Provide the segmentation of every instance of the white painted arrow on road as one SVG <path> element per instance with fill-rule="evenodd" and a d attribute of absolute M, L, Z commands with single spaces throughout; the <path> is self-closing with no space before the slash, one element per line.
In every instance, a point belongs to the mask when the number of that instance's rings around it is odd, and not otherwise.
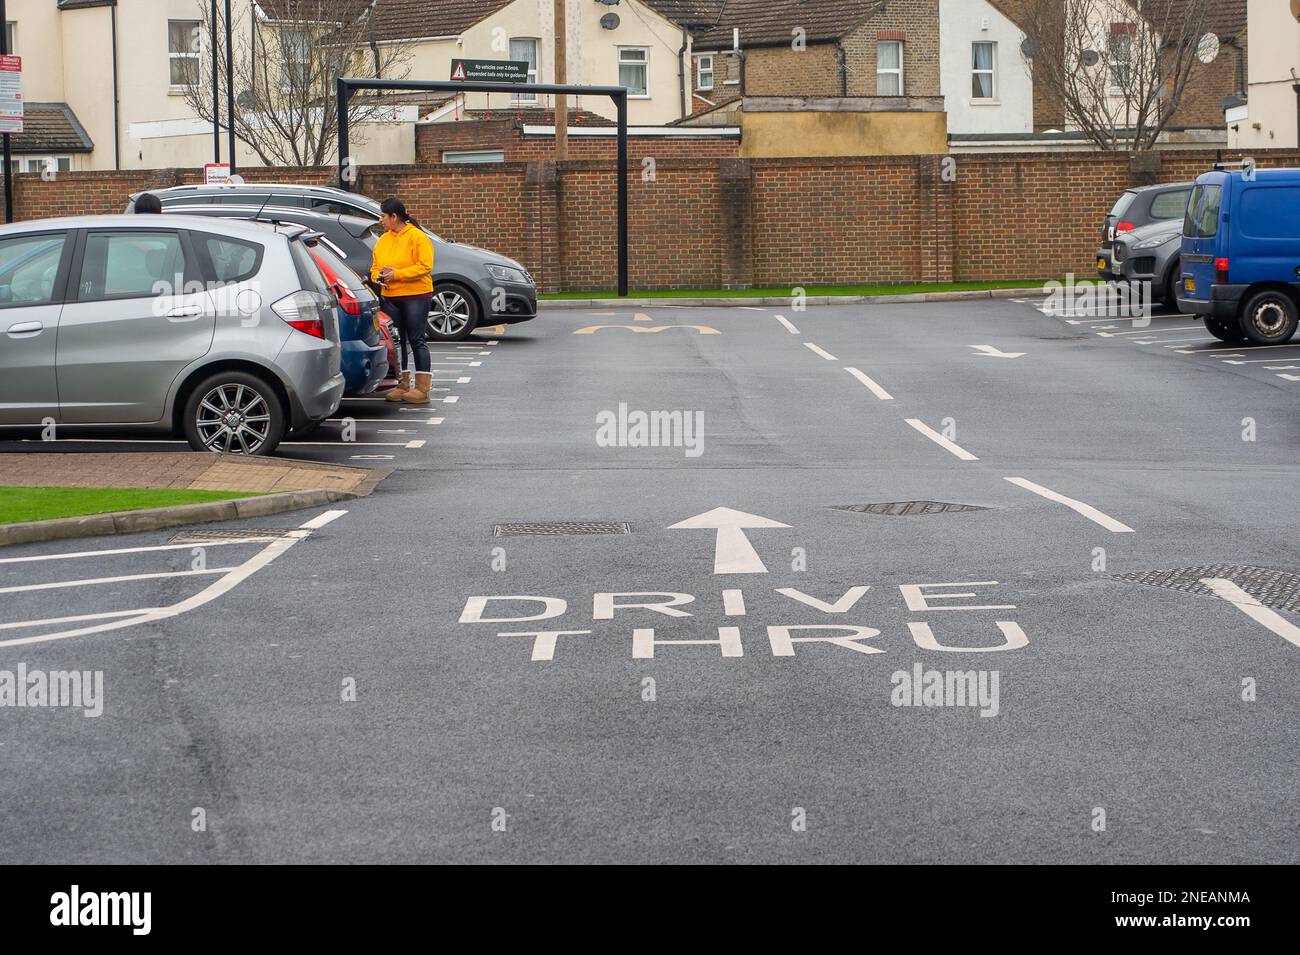
<path fill-rule="evenodd" d="M 787 528 L 791 526 L 770 519 L 724 507 L 719 507 L 670 526 L 669 529 L 717 529 L 714 574 L 737 574 L 768 573 L 767 569 L 745 534 L 744 529 Z"/>
<path fill-rule="evenodd" d="M 981 355 L 989 357 L 1010 358 L 1015 358 L 1022 357 L 1025 353 L 1013 353 L 1003 352 L 994 346 L 986 345 L 970 345 L 969 347 L 977 350 Z"/>

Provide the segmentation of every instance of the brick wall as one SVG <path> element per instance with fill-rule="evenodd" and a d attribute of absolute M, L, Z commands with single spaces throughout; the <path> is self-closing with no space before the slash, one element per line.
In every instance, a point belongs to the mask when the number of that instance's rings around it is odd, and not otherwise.
<path fill-rule="evenodd" d="M 1027 279 L 1089 274 L 1102 219 L 1119 192 L 1150 174 L 1161 182 L 1189 179 L 1211 166 L 1214 150 L 1161 152 L 1159 171 L 1149 174 L 1125 155 L 1076 153 L 811 159 L 661 158 L 651 179 L 635 164 L 630 176 L 631 281 L 636 288 L 751 287 L 870 282 Z M 490 248 L 524 262 L 546 290 L 610 289 L 615 279 L 615 176 L 612 160 L 603 158 L 480 165 L 432 164 L 364 168 L 357 189 L 372 196 L 399 195 L 421 222 L 450 238 Z M 18 219 L 121 211 L 131 191 L 198 180 L 199 170 L 62 173 L 53 183 L 30 174 L 14 178 Z M 329 183 L 332 169 L 248 170 L 247 179 Z M 1300 150 L 1255 152 L 1263 166 L 1300 166 Z M 955 162 L 955 182 L 941 176 L 945 157 Z"/>
<path fill-rule="evenodd" d="M 554 136 L 526 136 L 512 119 L 429 124 L 416 127 L 416 163 L 442 163 L 444 151 L 503 150 L 507 162 L 554 159 Z M 639 168 L 642 157 L 667 158 L 731 157 L 739 154 L 739 138 L 685 136 L 675 137 L 629 135 L 628 150 L 630 161 Z M 591 137 L 570 133 L 568 146 L 570 159 L 614 159 L 618 140 L 613 136 Z"/>

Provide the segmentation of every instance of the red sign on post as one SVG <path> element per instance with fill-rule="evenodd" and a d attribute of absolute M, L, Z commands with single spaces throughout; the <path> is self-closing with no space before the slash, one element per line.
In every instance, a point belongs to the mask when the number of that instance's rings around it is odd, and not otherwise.
<path fill-rule="evenodd" d="M 0 56 L 0 133 L 23 133 L 24 113 L 22 91 L 22 58 L 15 55 Z"/>

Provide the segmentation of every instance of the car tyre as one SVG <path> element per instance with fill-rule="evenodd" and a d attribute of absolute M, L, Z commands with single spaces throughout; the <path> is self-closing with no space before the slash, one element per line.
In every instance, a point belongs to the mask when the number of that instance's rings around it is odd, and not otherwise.
<path fill-rule="evenodd" d="M 1169 274 L 1164 286 L 1164 299 L 1163 304 L 1177 313 L 1182 313 L 1177 298 L 1177 292 L 1181 278 L 1180 260 L 1175 260 L 1172 264 Z"/>
<path fill-rule="evenodd" d="M 1238 321 L 1227 321 L 1206 317 L 1204 323 L 1207 330 L 1214 336 L 1224 342 L 1240 342 L 1246 337 L 1242 334 Z"/>
<path fill-rule="evenodd" d="M 477 328 L 480 316 L 478 304 L 474 295 L 463 286 L 453 283 L 441 283 L 435 287 L 428 321 L 428 341 L 433 342 L 462 342 Z"/>
<path fill-rule="evenodd" d="M 1241 330 L 1249 341 L 1257 345 L 1270 345 L 1283 344 L 1290 340 L 1296 331 L 1298 319 L 1296 302 L 1291 296 L 1279 290 L 1268 289 L 1251 296 L 1246 302 L 1241 314 Z"/>
<path fill-rule="evenodd" d="M 183 430 L 186 439 L 193 450 L 238 454 L 268 455 L 274 452 L 285 434 L 287 419 L 286 412 L 276 391 L 264 379 L 244 371 L 231 370 L 216 373 L 203 380 L 189 395 L 183 413 Z"/>

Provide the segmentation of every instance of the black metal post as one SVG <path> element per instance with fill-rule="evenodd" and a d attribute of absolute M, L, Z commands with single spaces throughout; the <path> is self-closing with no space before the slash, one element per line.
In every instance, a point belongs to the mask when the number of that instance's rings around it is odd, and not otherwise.
<path fill-rule="evenodd" d="M 618 227 L 618 293 L 620 297 L 628 296 L 628 222 L 627 89 L 623 87 L 571 85 L 561 84 L 394 80 L 375 78 L 340 78 L 336 82 L 338 165 L 340 187 L 350 191 L 353 184 L 347 180 L 356 175 L 350 167 L 348 128 L 348 103 L 353 92 L 363 89 L 373 90 L 435 92 L 454 91 L 593 95 L 609 96 L 615 103 L 618 115 L 618 196 L 617 205 Z"/>
<path fill-rule="evenodd" d="M 217 0 L 211 0 L 210 27 L 211 62 L 213 106 L 213 129 L 214 163 L 220 163 L 220 106 L 219 83 L 219 63 L 217 23 Z"/>
<path fill-rule="evenodd" d="M 338 78 L 336 86 L 338 164 L 339 188 L 352 192 L 351 174 L 348 168 L 350 164 L 349 151 L 349 137 L 348 108 L 352 90 L 346 79 Z"/>
<path fill-rule="evenodd" d="M 233 56 L 232 23 L 231 0 L 225 0 L 226 83 L 228 155 L 231 174 L 236 172 L 236 146 L 234 124 L 235 96 L 233 77 Z"/>
<path fill-rule="evenodd" d="M 13 223 L 13 207 L 10 134 L 6 132 L 2 137 L 3 184 L 5 223 Z M 8 43 L 7 16 L 5 0 L 0 0 L 0 56 L 9 54 Z"/>
<path fill-rule="evenodd" d="M 629 288 L 628 273 L 628 163 L 627 140 L 627 96 L 626 92 L 614 97 L 617 113 L 618 124 L 617 167 L 618 281 L 618 297 L 627 297 Z"/>

